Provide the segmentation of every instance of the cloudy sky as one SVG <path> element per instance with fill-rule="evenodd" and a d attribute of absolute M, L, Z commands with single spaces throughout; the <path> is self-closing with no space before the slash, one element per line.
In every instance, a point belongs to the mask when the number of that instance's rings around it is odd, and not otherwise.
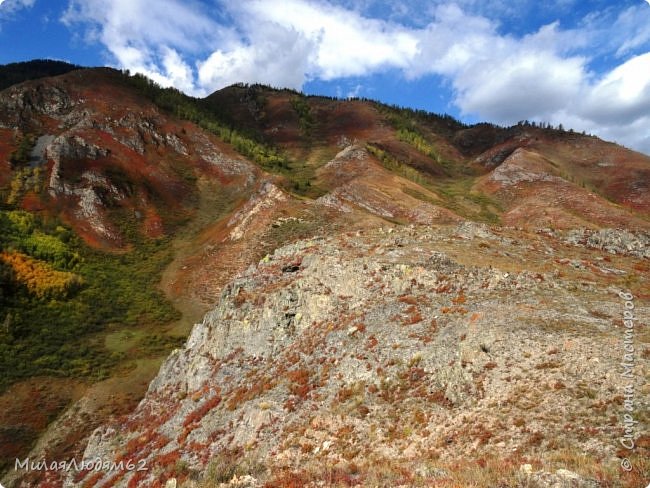
<path fill-rule="evenodd" d="M 0 63 L 48 57 L 86 65 L 108 65 L 142 72 L 164 85 L 172 85 L 192 95 L 204 95 L 235 82 L 256 82 L 302 90 L 308 93 L 346 97 L 357 96 L 454 115 L 465 122 L 488 121 L 508 125 L 524 119 L 542 121 L 586 131 L 650 154 L 650 0 L 457 0 L 452 2 L 433 0 L 159 0 L 0 0 Z"/>

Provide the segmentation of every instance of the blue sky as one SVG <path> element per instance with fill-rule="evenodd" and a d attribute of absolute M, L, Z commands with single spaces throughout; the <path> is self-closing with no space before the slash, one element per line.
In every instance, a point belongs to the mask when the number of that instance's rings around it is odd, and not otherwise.
<path fill-rule="evenodd" d="M 0 0 L 0 63 L 40 58 L 56 58 L 84 65 L 106 65 L 143 72 L 163 85 L 172 85 L 190 94 L 204 95 L 235 82 L 258 82 L 312 93 L 344 97 L 357 96 L 454 115 L 465 122 L 488 121 L 508 125 L 524 119 L 544 121 L 586 131 L 650 154 L 650 0 L 547 0 L 458 0 L 451 2 L 436 0 L 242 0 L 238 2 L 219 0 Z"/>

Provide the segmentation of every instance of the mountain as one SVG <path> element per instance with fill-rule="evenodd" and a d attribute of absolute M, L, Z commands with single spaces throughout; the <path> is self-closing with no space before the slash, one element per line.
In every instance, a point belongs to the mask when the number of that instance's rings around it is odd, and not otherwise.
<path fill-rule="evenodd" d="M 235 85 L 198 100 L 140 77 L 106 68 L 43 70 L 38 64 L 0 68 L 21 76 L 0 92 L 0 306 L 2 364 L 0 438 L 2 458 L 87 459 L 146 464 L 148 471 L 25 472 L 4 464 L 4 486 L 356 486 L 554 486 L 640 486 L 648 481 L 648 399 L 642 383 L 649 349 L 643 327 L 638 321 L 633 350 L 638 372 L 634 386 L 635 449 L 627 452 L 618 441 L 628 427 L 620 418 L 629 402 L 619 374 L 626 302 L 642 311 L 649 298 L 650 157 L 589 136 L 526 123 L 507 128 L 487 124 L 465 125 L 449 117 L 387 106 L 370 100 L 339 100 L 254 85 Z M 620 471 L 621 458 L 630 458 L 632 471 Z"/>

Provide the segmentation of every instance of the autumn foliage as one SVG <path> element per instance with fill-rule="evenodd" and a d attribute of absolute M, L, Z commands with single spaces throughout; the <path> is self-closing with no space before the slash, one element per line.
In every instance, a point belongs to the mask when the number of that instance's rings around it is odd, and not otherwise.
<path fill-rule="evenodd" d="M 77 275 L 73 273 L 56 270 L 46 262 L 32 258 L 24 254 L 17 252 L 11 252 L 3 251 L 0 255 L 0 260 L 10 266 L 15 274 L 17 281 L 25 285 L 29 291 L 39 297 L 64 297 L 79 287 L 82 283 L 82 279 Z"/>

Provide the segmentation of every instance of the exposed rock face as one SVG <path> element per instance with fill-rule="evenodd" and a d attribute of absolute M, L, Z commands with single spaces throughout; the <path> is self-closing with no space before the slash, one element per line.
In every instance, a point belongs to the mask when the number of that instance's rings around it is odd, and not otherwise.
<path fill-rule="evenodd" d="M 83 86 L 72 73 L 65 81 L 34 81 L 11 87 L 0 94 L 0 126 L 15 129 L 18 138 L 28 134 L 39 134 L 31 155 L 30 167 L 41 166 L 49 171 L 47 191 L 65 215 L 65 219 L 92 246 L 123 248 L 126 244 L 119 230 L 124 219 L 133 217 L 134 223 L 147 237 L 161 237 L 178 223 L 192 214 L 196 206 L 197 181 L 204 176 L 227 187 L 237 187 L 244 197 L 254 185 L 260 172 L 254 164 L 225 150 L 214 138 L 191 124 L 174 120 L 152 104 L 134 97 L 124 86 L 114 86 L 114 74 L 109 71 L 103 74 L 97 73 L 96 86 Z"/>
<path fill-rule="evenodd" d="M 35 123 L 39 114 L 59 119 L 65 116 L 76 104 L 64 89 L 55 85 L 38 83 L 26 90 L 20 86 L 11 87 L 0 94 L 0 125 L 9 128 L 18 128 L 24 124 Z"/>
<path fill-rule="evenodd" d="M 357 145 L 350 145 L 342 150 L 330 161 L 322 168 L 326 171 L 333 172 L 336 177 L 342 182 L 348 182 L 354 178 L 361 176 L 368 171 L 369 166 L 368 162 L 369 154 L 365 149 Z"/>
<path fill-rule="evenodd" d="M 481 165 L 486 168 L 491 169 L 495 168 L 498 166 L 516 150 L 518 149 L 522 142 L 517 141 L 517 143 L 513 143 L 502 145 L 487 151 L 474 159 L 474 162 Z"/>
<path fill-rule="evenodd" d="M 45 148 L 45 152 L 48 158 L 52 159 L 54 164 L 50 176 L 49 187 L 49 191 L 52 196 L 59 194 L 71 194 L 74 192 L 69 185 L 65 185 L 62 181 L 61 174 L 61 165 L 64 160 L 70 160 L 97 159 L 108 155 L 108 150 L 87 142 L 81 137 L 74 135 L 62 135 L 57 137 Z"/>
<path fill-rule="evenodd" d="M 35 167 L 44 165 L 47 161 L 47 148 L 54 140 L 56 136 L 50 135 L 43 135 L 38 138 L 31 152 L 30 157 L 30 166 Z"/>
<path fill-rule="evenodd" d="M 610 464 L 615 454 L 618 425 L 607 419 L 619 412 L 619 405 L 611 401 L 621 381 L 615 371 L 621 358 L 610 351 L 620 332 L 612 325 L 623 305 L 616 289 L 559 279 L 559 274 L 541 271 L 543 261 L 534 247 L 524 248 L 505 230 L 468 223 L 456 227 L 388 229 L 355 236 L 317 238 L 282 247 L 226 286 L 219 303 L 192 332 L 184 348 L 174 352 L 164 364 L 136 412 L 125 423 L 98 429 L 88 443 L 86 458 L 143 460 L 157 468 L 141 474 L 119 474 L 111 483 L 151 483 L 177 476 L 163 460 L 181 460 L 193 471 L 204 473 L 210 460 L 230 452 L 254 452 L 271 472 L 287 468 L 316 471 L 353 462 L 361 472 L 388 461 L 402 465 L 419 484 L 448 476 L 430 464 L 461 458 L 470 460 L 489 455 L 508 457 L 515 451 L 542 456 L 551 442 L 568 450 L 577 449 Z M 482 250 L 494 247 L 505 253 L 520 271 L 498 269 L 481 260 Z M 529 486 L 557 486 L 569 471 L 531 474 Z M 586 441 L 572 432 L 583 430 L 582 421 L 595 428 Z M 448 252 L 452 248 L 457 256 L 473 256 L 471 266 Z M 647 399 L 639 398 L 638 409 L 648 409 Z M 68 486 L 81 486 L 81 481 L 68 480 Z"/>
<path fill-rule="evenodd" d="M 329 193 L 324 195 L 316 200 L 316 203 L 323 206 L 331 208 L 344 213 L 348 213 L 352 212 L 352 208 L 348 205 L 343 202 L 335 193 Z"/>
<path fill-rule="evenodd" d="M 62 179 L 62 162 L 88 159 L 93 160 L 109 155 L 108 150 L 86 141 L 81 137 L 74 135 L 62 135 L 55 138 L 45 149 L 46 156 L 53 161 L 49 182 L 49 192 L 52 197 L 62 196 L 75 197 L 78 203 L 74 213 L 76 217 L 90 227 L 90 230 L 110 242 L 118 242 L 120 238 L 119 234 L 105 217 L 106 204 L 122 201 L 126 198 L 124 192 L 111 183 L 105 176 L 92 171 L 86 171 L 82 173 L 79 182 L 73 184 Z"/>
<path fill-rule="evenodd" d="M 583 245 L 592 248 L 604 250 L 612 254 L 624 254 L 644 258 L 650 258 L 650 234 L 639 231 L 635 232 L 622 229 L 603 229 L 595 231 L 581 229 L 568 232 L 565 237 L 565 242 L 575 245 Z"/>
<path fill-rule="evenodd" d="M 236 176 L 245 176 L 247 186 L 253 184 L 255 177 L 255 172 L 251 163 L 240 158 L 228 157 L 203 133 L 197 132 L 190 135 L 190 139 L 193 145 L 193 149 L 202 159 L 212 166 L 217 168 L 227 176 L 231 177 Z"/>
<path fill-rule="evenodd" d="M 539 162 L 539 155 L 529 153 L 526 149 L 518 148 L 499 166 L 490 174 L 490 179 L 507 187 L 513 185 L 524 182 L 563 182 L 564 180 L 556 176 L 549 174 Z"/>
<path fill-rule="evenodd" d="M 229 240 L 236 240 L 240 239 L 245 235 L 247 228 L 251 226 L 255 217 L 264 209 L 272 208 L 278 202 L 287 201 L 287 196 L 271 182 L 264 182 L 257 193 L 229 220 L 228 226 L 232 228 L 229 235 Z"/>
<path fill-rule="evenodd" d="M 463 220 L 448 209 L 415 199 L 406 194 L 402 190 L 396 191 L 395 177 L 375 162 L 364 147 L 354 144 L 343 149 L 330 161 L 320 169 L 321 175 L 337 183 L 336 188 L 318 199 L 316 203 L 347 213 L 355 206 L 369 213 L 385 219 L 400 219 L 419 224 L 436 224 L 457 222 Z M 404 186 L 413 185 L 410 181 L 402 180 Z"/>

